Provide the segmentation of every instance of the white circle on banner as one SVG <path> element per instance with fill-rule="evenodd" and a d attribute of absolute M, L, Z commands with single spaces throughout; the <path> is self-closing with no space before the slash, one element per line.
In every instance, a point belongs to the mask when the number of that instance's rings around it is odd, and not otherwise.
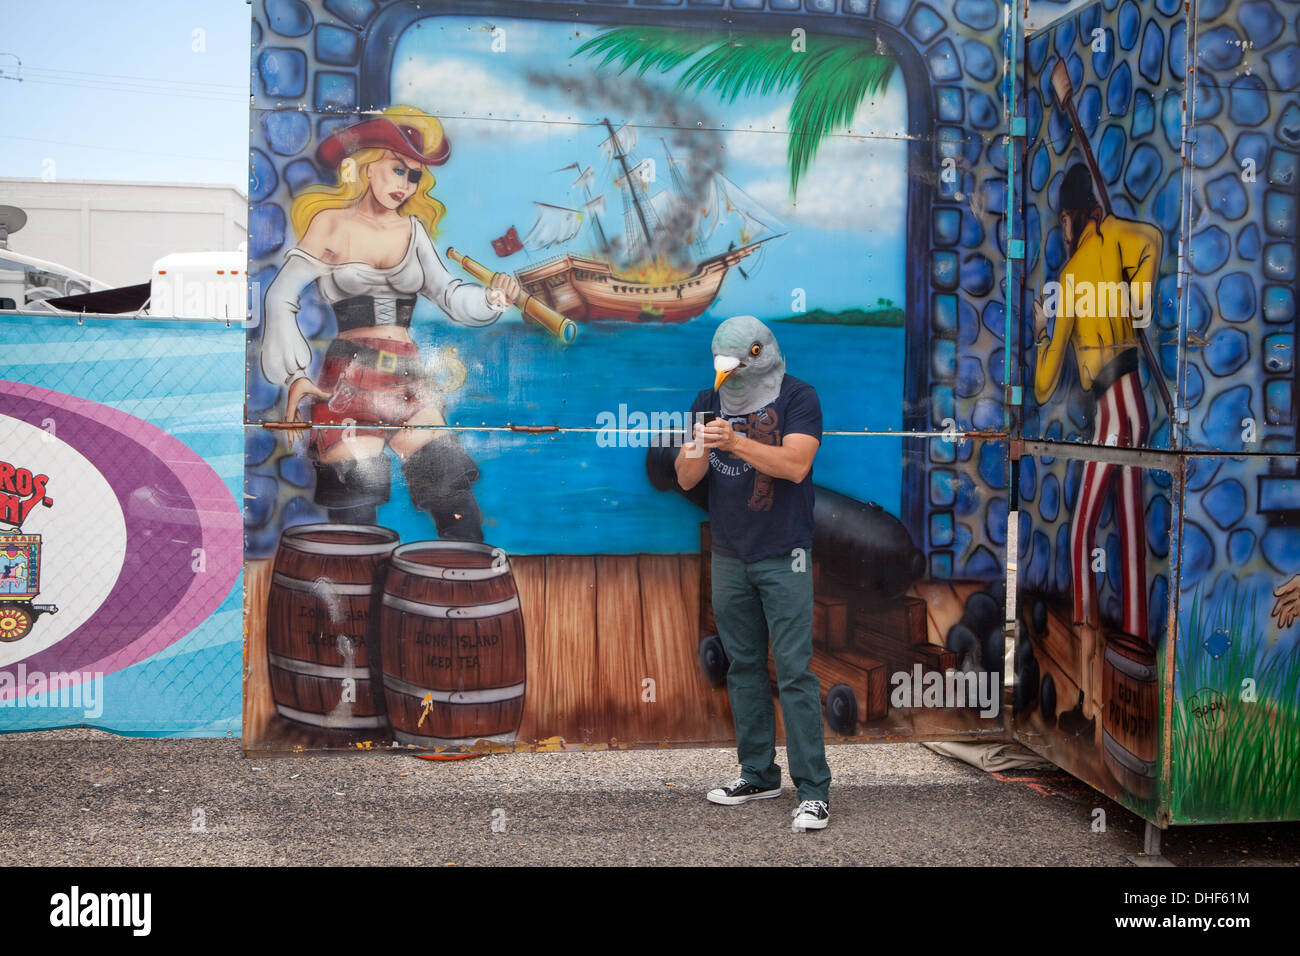
<path fill-rule="evenodd" d="M 38 616 L 28 635 L 12 643 L 0 643 L 0 667 L 10 665 L 51 647 L 81 627 L 109 597 L 119 577 L 125 559 L 127 535 L 123 512 L 111 485 L 79 451 L 57 438 L 57 419 L 54 423 L 55 434 L 20 420 L 0 414 L 0 459 L 13 466 L 48 476 L 46 495 L 54 504 L 48 508 L 38 503 L 29 513 L 19 533 L 41 535 L 39 593 L 31 603 L 57 606 L 57 613 Z M 89 659 L 83 662 L 68 661 L 60 663 L 64 670 L 93 662 Z M 10 530 L 10 525 L 0 525 L 0 531 Z"/>

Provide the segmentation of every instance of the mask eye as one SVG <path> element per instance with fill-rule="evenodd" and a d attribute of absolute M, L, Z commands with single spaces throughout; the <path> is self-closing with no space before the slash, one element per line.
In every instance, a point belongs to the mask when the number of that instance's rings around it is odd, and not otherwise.
<path fill-rule="evenodd" d="M 751 347 L 750 352 L 751 356 L 758 356 L 761 351 L 761 345 L 758 343 L 754 343 Z"/>

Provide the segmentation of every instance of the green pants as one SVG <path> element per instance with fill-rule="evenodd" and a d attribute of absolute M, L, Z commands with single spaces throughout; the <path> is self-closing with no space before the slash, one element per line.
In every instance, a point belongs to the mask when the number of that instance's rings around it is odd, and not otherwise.
<path fill-rule="evenodd" d="M 743 778 L 759 787 L 774 788 L 780 785 L 781 769 L 775 762 L 775 716 L 767 661 L 769 636 L 782 709 L 791 774 L 801 800 L 827 800 L 831 775 L 825 756 L 823 723 L 819 681 L 810 669 L 812 650 L 813 588 L 810 551 L 800 565 L 804 570 L 794 571 L 795 557 L 784 555 L 749 563 L 714 553 L 712 557 L 712 596 L 714 615 L 720 638 L 729 659 L 727 682 Z"/>

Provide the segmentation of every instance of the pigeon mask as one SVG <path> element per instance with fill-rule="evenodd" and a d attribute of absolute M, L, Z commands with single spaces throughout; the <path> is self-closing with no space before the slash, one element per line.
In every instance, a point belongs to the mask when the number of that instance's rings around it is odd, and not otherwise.
<path fill-rule="evenodd" d="M 712 341 L 715 373 L 715 388 L 719 393 L 722 412 L 727 415 L 744 415 L 762 408 L 774 401 L 779 393 L 785 373 L 785 362 L 774 336 L 768 327 L 754 316 L 735 316 L 719 324 Z"/>

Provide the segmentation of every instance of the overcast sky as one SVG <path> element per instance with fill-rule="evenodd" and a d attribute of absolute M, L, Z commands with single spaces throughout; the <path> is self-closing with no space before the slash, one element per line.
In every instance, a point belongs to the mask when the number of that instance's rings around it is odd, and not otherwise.
<path fill-rule="evenodd" d="M 229 185 L 247 194 L 250 6 L 243 0 L 181 0 L 169 3 L 140 0 L 112 3 L 101 0 L 0 0 L 0 144 L 0 176 L 179 182 Z"/>

